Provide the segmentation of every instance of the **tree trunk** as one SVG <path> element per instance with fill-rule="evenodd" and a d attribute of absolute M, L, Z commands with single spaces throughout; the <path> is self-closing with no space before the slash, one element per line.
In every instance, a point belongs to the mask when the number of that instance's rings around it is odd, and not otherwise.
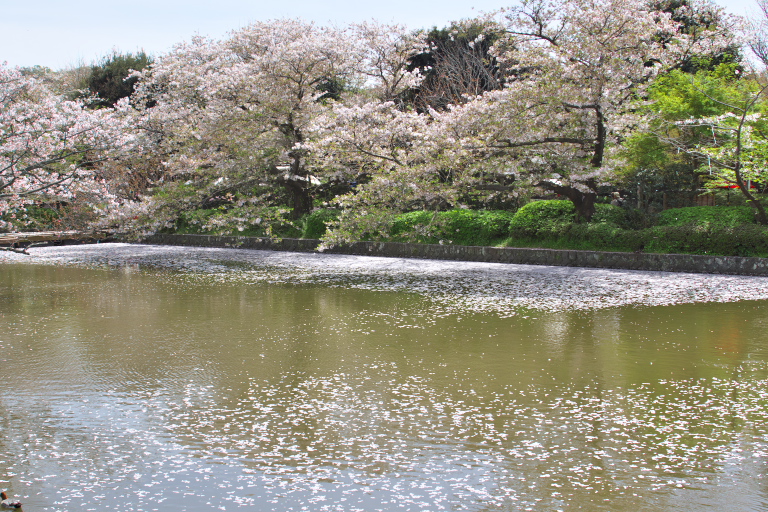
<path fill-rule="evenodd" d="M 768 216 L 763 205 L 759 201 L 759 200 L 752 195 L 751 192 L 739 174 L 737 174 L 737 184 L 741 192 L 747 199 L 748 204 L 754 208 L 757 222 L 762 225 L 768 225 Z"/>
<path fill-rule="evenodd" d="M 305 152 L 294 148 L 287 153 L 291 159 L 290 166 L 291 175 L 285 181 L 285 185 L 291 197 L 291 207 L 292 205 L 291 219 L 296 220 L 306 214 L 311 213 L 313 202 L 312 196 L 310 194 L 310 177 L 308 172 L 304 165 L 304 160 Z M 291 133 L 294 144 L 303 141 L 303 137 L 300 131 L 294 127 L 292 114 L 290 118 Z"/>
<path fill-rule="evenodd" d="M 768 225 L 768 217 L 762 204 L 752 195 L 748 184 L 744 182 L 743 176 L 741 171 L 742 167 L 741 162 L 741 127 L 738 132 L 739 140 L 737 143 L 737 152 L 736 150 L 737 159 L 734 171 L 735 173 L 736 183 L 740 191 L 745 197 L 749 205 L 756 209 L 756 219 L 759 224 L 764 225 Z"/>
<path fill-rule="evenodd" d="M 577 216 L 577 221 L 582 222 L 589 222 L 596 211 L 595 206 L 597 195 L 595 192 L 584 192 L 575 188 L 568 186 L 557 185 L 549 182 L 543 182 L 540 185 L 556 193 L 566 197 L 573 203 Z"/>
<path fill-rule="evenodd" d="M 291 198 L 291 207 L 292 205 L 291 219 L 296 220 L 303 216 L 303 215 L 311 213 L 313 203 L 312 198 L 308 189 L 304 182 L 298 181 L 286 180 L 284 184 Z"/>
<path fill-rule="evenodd" d="M 582 221 L 587 222 L 591 220 L 596 210 L 595 203 L 597 195 L 593 192 L 587 193 L 582 192 L 576 189 L 570 189 L 568 193 L 564 194 L 573 202 L 577 215 L 577 221 L 581 222 Z"/>

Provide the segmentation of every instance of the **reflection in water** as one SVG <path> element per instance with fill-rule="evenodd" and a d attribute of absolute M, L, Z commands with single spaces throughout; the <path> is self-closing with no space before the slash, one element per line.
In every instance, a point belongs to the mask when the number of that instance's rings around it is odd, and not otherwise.
<path fill-rule="evenodd" d="M 765 510 L 768 505 L 764 475 L 768 458 L 768 346 L 764 334 L 768 321 L 768 306 L 764 301 L 611 308 L 573 312 L 528 309 L 511 316 L 478 310 L 470 313 L 420 294 L 329 286 L 281 277 L 278 283 L 214 279 L 210 272 L 122 267 L 89 269 L 57 266 L 7 264 L 0 267 L 0 364 L 0 486 L 21 497 L 30 510 L 235 510 L 523 510 Z"/>

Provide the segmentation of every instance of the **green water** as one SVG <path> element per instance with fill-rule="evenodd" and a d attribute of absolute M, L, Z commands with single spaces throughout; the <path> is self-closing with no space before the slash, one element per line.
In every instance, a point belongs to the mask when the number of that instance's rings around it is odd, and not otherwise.
<path fill-rule="evenodd" d="M 646 306 L 631 305 L 579 311 L 520 310 L 511 315 L 446 307 L 426 294 L 397 290 L 371 290 L 282 279 L 278 282 L 210 279 L 209 274 L 130 265 L 92 268 L 7 263 L 0 266 L 0 488 L 23 500 L 26 512 L 84 510 L 145 511 L 248 510 L 467 510 L 756 511 L 768 509 L 768 301 Z"/>

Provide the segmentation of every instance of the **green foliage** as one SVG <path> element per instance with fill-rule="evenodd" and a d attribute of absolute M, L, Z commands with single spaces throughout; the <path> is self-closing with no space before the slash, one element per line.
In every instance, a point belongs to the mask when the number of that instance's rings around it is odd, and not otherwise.
<path fill-rule="evenodd" d="M 604 221 L 580 224 L 567 221 L 567 211 L 560 211 L 559 220 L 556 215 L 559 205 L 544 208 L 550 215 L 550 220 L 536 225 L 535 218 L 528 219 L 528 224 L 511 230 L 512 238 L 504 243 L 508 246 L 540 247 L 564 249 L 598 250 L 658 253 L 678 253 L 768 257 L 768 229 L 754 224 L 754 210 L 748 206 L 727 207 L 691 207 L 666 210 L 658 216 L 659 225 L 644 229 L 622 229 L 623 211 L 619 208 L 601 204 Z"/>
<path fill-rule="evenodd" d="M 2 220 L 8 222 L 13 226 L 11 231 L 43 231 L 61 229 L 62 215 L 62 211 L 61 207 L 46 205 L 28 205 L 24 207 L 11 210 L 2 216 Z"/>
<path fill-rule="evenodd" d="M 210 234 L 240 236 L 269 237 L 299 237 L 301 232 L 297 226 L 288 219 L 289 210 L 277 207 L 270 207 L 262 208 L 257 212 L 251 209 L 227 205 L 223 205 L 215 208 L 201 209 L 184 211 L 179 214 L 172 231 L 181 234 Z"/>
<path fill-rule="evenodd" d="M 641 169 L 657 169 L 666 167 L 675 160 L 675 154 L 669 151 L 669 146 L 660 140 L 658 136 L 652 133 L 642 132 L 636 132 L 629 135 L 623 145 L 623 155 L 627 160 L 628 164 L 622 174 L 626 176 Z"/>
<path fill-rule="evenodd" d="M 681 225 L 657 226 L 643 231 L 642 236 L 644 240 L 643 248 L 644 252 L 661 253 L 680 253 L 768 257 L 768 231 L 765 227 L 754 224 L 748 224 L 736 226 L 711 225 L 707 227 L 693 224 Z"/>
<path fill-rule="evenodd" d="M 623 229 L 607 223 L 596 224 L 575 224 L 560 226 L 559 232 L 540 233 L 539 237 L 509 238 L 503 245 L 514 247 L 535 247 L 560 249 L 660 253 L 676 253 L 764 257 L 768 256 L 768 229 L 755 224 L 728 227 L 718 226 L 705 227 L 696 225 L 658 226 L 641 230 Z"/>
<path fill-rule="evenodd" d="M 749 206 L 749 202 L 745 196 L 738 190 L 727 188 L 725 189 L 711 189 L 706 192 L 709 194 L 714 195 L 715 204 L 726 206 Z M 767 204 L 764 197 L 760 199 L 764 205 Z"/>
<path fill-rule="evenodd" d="M 644 242 L 643 238 L 638 235 L 638 231 L 625 229 L 609 223 L 603 222 L 599 223 L 586 223 L 560 224 L 554 225 L 548 230 L 542 230 L 535 236 L 526 236 L 514 235 L 503 242 L 503 246 L 511 247 L 529 247 L 571 250 L 614 251 L 625 252 L 632 252 L 642 250 Z"/>
<path fill-rule="evenodd" d="M 393 240 L 402 241 L 407 241 L 411 239 L 425 243 L 434 243 L 438 240 L 432 228 L 438 217 L 438 212 L 422 211 L 413 211 L 397 215 L 390 231 L 390 235 Z"/>
<path fill-rule="evenodd" d="M 398 215 L 393 226 L 390 239 L 394 241 L 412 241 L 424 243 L 451 243 L 461 245 L 495 245 L 507 236 L 509 222 L 513 218 L 514 212 L 495 210 L 479 210 L 456 209 L 443 212 L 416 211 Z"/>
<path fill-rule="evenodd" d="M 742 78 L 740 68 L 735 64 L 722 64 L 711 70 L 691 74 L 676 70 L 657 78 L 649 89 L 649 98 L 652 102 L 653 111 L 660 113 L 668 120 L 683 120 L 691 118 L 702 118 L 719 115 L 727 111 L 728 105 L 741 98 L 745 91 L 751 91 L 757 88 L 757 83 Z"/>
<path fill-rule="evenodd" d="M 36 204 L 31 204 L 11 209 L 1 216 L 0 219 L 11 225 L 5 228 L 9 231 L 28 232 L 73 230 L 81 230 L 89 228 L 97 219 L 101 215 L 98 209 L 101 205 L 91 196 L 73 197 L 67 202 L 43 202 Z"/>
<path fill-rule="evenodd" d="M 509 225 L 510 233 L 517 237 L 538 237 L 545 234 L 549 235 L 557 233 L 562 234 L 564 228 L 575 221 L 575 209 L 572 202 L 564 200 L 533 201 L 525 205 L 516 212 Z"/>
<path fill-rule="evenodd" d="M 100 107 L 112 107 L 120 98 L 130 97 L 138 78 L 127 78 L 132 70 L 143 70 L 152 64 L 152 58 L 142 51 L 134 55 L 130 53 L 125 54 L 115 53 L 102 59 L 99 63 L 92 66 L 88 82 L 88 88 L 92 94 L 97 94 L 99 99 L 95 104 Z"/>
<path fill-rule="evenodd" d="M 627 222 L 627 214 L 625 209 L 619 206 L 599 203 L 595 205 L 596 210 L 590 221 L 590 224 L 602 223 L 606 223 L 617 226 L 625 226 Z"/>
<path fill-rule="evenodd" d="M 701 192 L 700 173 L 697 169 L 698 165 L 694 162 L 687 162 L 681 159 L 667 161 L 666 163 L 658 162 L 658 168 L 651 165 L 637 169 L 631 175 L 626 177 L 625 182 L 626 191 L 624 197 L 628 204 L 637 205 L 640 198 L 644 209 L 658 211 L 672 207 L 685 207 L 693 205 L 695 198 Z M 637 193 L 642 194 L 639 199 Z"/>
<path fill-rule="evenodd" d="M 765 91 L 757 79 L 745 78 L 736 64 L 721 64 L 713 69 L 692 74 L 675 71 L 659 78 L 649 90 L 651 109 L 667 122 L 657 124 L 656 131 L 663 132 L 663 139 L 669 142 L 677 151 L 689 155 L 685 158 L 692 170 L 699 173 L 706 181 L 706 186 L 711 187 L 734 184 L 743 181 L 764 182 L 766 153 L 765 135 L 768 124 L 764 117 L 766 103 L 762 97 Z M 753 196 L 745 189 L 741 189 L 746 198 L 751 201 Z M 751 203 L 756 208 L 763 214 L 759 204 Z"/>
<path fill-rule="evenodd" d="M 606 223 L 598 223 L 594 224 L 574 224 L 569 226 L 565 234 L 565 239 L 569 241 L 571 245 L 577 248 L 587 250 L 602 250 L 632 252 L 642 250 L 644 243 L 644 238 L 635 231 L 621 228 L 614 224 Z"/>
<path fill-rule="evenodd" d="M 571 201 L 561 200 L 544 200 L 529 203 L 518 210 L 509 225 L 510 234 L 514 237 L 529 238 L 565 236 L 576 219 L 575 207 Z M 616 227 L 626 225 L 626 213 L 621 207 L 599 203 L 595 205 L 596 210 L 589 224 L 606 223 Z"/>
<path fill-rule="evenodd" d="M 340 211 L 335 209 L 318 209 L 306 216 L 303 220 L 303 229 L 301 234 L 302 238 L 315 239 L 321 238 L 326 232 L 328 226 L 339 218 Z"/>
<path fill-rule="evenodd" d="M 715 227 L 720 228 L 734 228 L 742 225 L 755 223 L 754 214 L 754 209 L 748 206 L 697 206 L 671 209 L 659 213 L 657 224 L 661 226 L 681 226 L 690 225 L 705 228 Z"/>
<path fill-rule="evenodd" d="M 323 94 L 318 99 L 319 102 L 324 102 L 328 100 L 339 101 L 342 95 L 348 88 L 348 84 L 345 83 L 341 77 L 330 77 L 317 84 L 316 89 Z"/>
<path fill-rule="evenodd" d="M 221 212 L 218 208 L 211 208 L 209 209 L 201 209 L 181 212 L 172 231 L 178 234 L 207 234 L 211 231 L 203 227 L 209 219 Z"/>
<path fill-rule="evenodd" d="M 507 235 L 509 223 L 513 217 L 513 212 L 495 210 L 491 211 L 477 211 L 462 209 L 458 209 L 439 213 L 444 223 L 444 238 L 461 245 L 493 245 L 493 242 Z"/>
<path fill-rule="evenodd" d="M 649 131 L 631 134 L 623 144 L 623 156 L 628 163 L 622 176 L 629 200 L 636 205 L 638 189 L 641 194 L 641 201 L 645 207 L 652 207 L 659 211 L 662 207 L 692 205 L 696 192 L 702 185 L 701 180 L 709 178 L 708 160 L 699 151 L 689 151 L 702 143 L 706 145 L 713 142 L 713 129 L 706 122 L 686 124 L 689 119 L 709 119 L 726 113 L 729 105 L 739 104 L 745 96 L 755 90 L 757 82 L 744 78 L 738 64 L 725 63 L 706 69 L 701 69 L 693 74 L 675 70 L 658 77 L 649 88 L 647 113 L 652 121 Z M 729 137 L 718 133 L 716 141 L 721 142 Z"/>
<path fill-rule="evenodd" d="M 598 203 L 596 213 L 590 223 L 575 223 L 573 205 L 568 201 L 536 201 L 516 212 L 495 210 L 479 211 L 460 209 L 441 212 L 415 211 L 397 215 L 389 235 L 384 240 L 423 243 L 447 243 L 459 245 L 531 247 L 582 250 L 751 256 L 768 257 L 768 228 L 754 224 L 753 209 L 747 206 L 725 207 L 691 207 L 666 210 L 658 216 L 659 225 L 644 229 L 626 229 L 626 216 L 624 208 Z M 288 210 L 271 207 L 257 223 L 252 222 L 235 229 L 231 218 L 246 215 L 230 204 L 214 208 L 183 212 L 176 223 L 175 233 L 199 233 L 247 236 L 298 237 L 318 239 L 323 236 L 328 226 L 337 221 L 342 212 L 335 209 L 319 209 L 295 223 L 288 221 Z M 534 212 L 541 212 L 543 217 L 535 217 Z"/>

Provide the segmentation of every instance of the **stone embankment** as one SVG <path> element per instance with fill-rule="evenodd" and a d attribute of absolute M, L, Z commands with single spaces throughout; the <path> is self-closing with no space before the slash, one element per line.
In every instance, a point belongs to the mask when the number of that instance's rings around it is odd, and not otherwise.
<path fill-rule="evenodd" d="M 656 271 L 768 276 L 768 258 L 674 254 L 629 253 L 571 250 L 482 247 L 474 246 L 440 245 L 384 242 L 358 242 L 347 246 L 325 249 L 324 253 L 445 260 L 598 268 Z M 316 252 L 320 240 L 302 239 L 284 239 L 274 240 L 267 238 L 205 235 L 187 235 L 170 234 L 149 236 L 144 242 L 153 244 L 207 247 L 220 247 L 299 252 Z"/>

